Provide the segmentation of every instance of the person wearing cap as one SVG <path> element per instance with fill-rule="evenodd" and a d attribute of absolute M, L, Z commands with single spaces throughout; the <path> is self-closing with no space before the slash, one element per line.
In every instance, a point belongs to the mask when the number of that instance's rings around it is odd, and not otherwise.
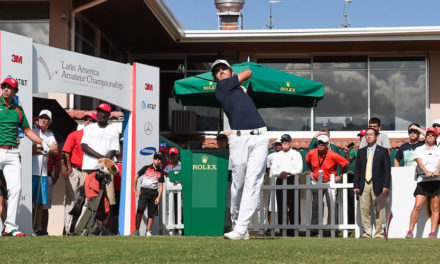
<path fill-rule="evenodd" d="M 353 183 L 353 180 L 355 168 L 355 162 L 359 148 L 359 145 L 355 146 L 353 142 L 344 148 L 345 156 L 346 159 L 349 163 L 349 167 L 347 173 L 347 182 L 349 183 Z M 348 219 L 349 223 L 354 223 L 354 193 L 350 191 L 349 193 L 348 191 Z M 366 133 L 366 129 L 362 129 L 357 135 L 359 138 L 359 143 L 365 135 Z M 338 194 L 336 195 L 342 195 L 341 190 L 338 190 Z M 354 145 L 352 146 L 350 148 L 350 145 Z"/>
<path fill-rule="evenodd" d="M 357 155 L 357 153 L 359 149 L 359 145 L 357 146 L 347 147 L 347 146 L 344 148 L 345 156 L 350 165 L 348 171 L 352 173 L 354 172 L 355 164 L 354 160 L 355 162 Z M 359 137 L 359 141 L 361 141 L 363 137 L 364 137 L 366 133 L 366 129 L 362 129 L 357 135 Z M 355 143 L 351 143 L 352 145 Z"/>
<path fill-rule="evenodd" d="M 179 159 L 179 152 L 177 148 L 173 147 L 172 146 L 169 150 L 169 160 L 165 162 L 162 166 L 162 168 L 165 178 L 165 183 L 168 188 L 168 186 L 172 186 L 174 187 L 178 186 L 182 187 L 180 182 L 170 182 L 168 175 L 169 175 L 170 171 L 177 171 L 181 170 L 181 162 Z M 179 194 L 181 197 L 181 192 L 175 191 L 173 195 L 168 198 L 170 198 L 168 202 L 168 204 L 174 204 L 174 220 L 176 224 L 178 221 L 177 216 L 178 218 L 177 210 L 178 212 L 177 203 L 178 196 Z M 170 233 L 182 235 L 181 229 L 176 232 L 176 230 L 170 230 Z"/>
<path fill-rule="evenodd" d="M 22 107 L 17 104 L 14 100 L 14 96 L 18 93 L 18 82 L 14 78 L 8 77 L 1 84 L 2 94 L 0 100 L 0 158 L 0 167 L 3 171 L 7 187 L 8 195 L 7 218 L 5 222 L 5 228 L 2 235 L 9 236 L 25 236 L 26 234 L 20 231 L 16 221 L 21 197 L 21 190 L 22 186 L 21 177 L 21 170 L 20 153 L 18 149 L 18 134 L 17 127 L 23 130 L 24 134 L 32 141 L 42 146 L 44 153 L 48 153 L 52 149 L 56 149 L 56 146 L 51 146 L 33 131 L 29 124 Z"/>
<path fill-rule="evenodd" d="M 425 144 L 425 141 L 420 141 L 420 136 L 422 129 L 420 129 L 420 125 L 416 123 L 408 125 L 408 133 L 409 141 L 401 145 L 398 150 L 395 156 L 394 161 L 394 166 L 399 168 L 401 160 L 403 162 L 403 166 L 409 167 L 410 166 L 417 166 L 414 156 L 415 149 Z"/>
<path fill-rule="evenodd" d="M 136 218 L 136 229 L 130 236 L 139 236 L 139 230 L 143 214 L 147 207 L 148 215 L 146 235 L 148 237 L 152 236 L 151 229 L 154 220 L 154 216 L 158 216 L 158 205 L 160 202 L 163 190 L 164 174 L 160 167 L 164 156 L 162 152 L 158 151 L 153 154 L 153 163 L 145 166 L 138 171 L 133 182 L 133 190 L 135 194 L 139 196 Z M 140 191 L 137 187 L 139 177 L 141 177 L 141 185 Z"/>
<path fill-rule="evenodd" d="M 313 137 L 310 143 L 309 144 L 307 151 L 317 148 L 318 144 L 317 143 L 317 138 L 321 135 L 326 135 L 329 139 L 330 137 L 330 130 L 326 127 L 322 127 Z M 337 153 L 339 152 L 339 150 L 338 146 L 335 145 L 330 142 L 329 146 L 331 150 L 332 150 Z"/>
<path fill-rule="evenodd" d="M 242 83 L 250 79 L 253 71 L 247 70 L 235 74 L 226 60 L 216 60 L 211 67 L 211 72 L 217 84 L 215 91 L 216 98 L 228 118 L 229 124 L 231 128 L 231 133 L 229 142 L 232 173 L 231 196 L 231 216 L 233 231 L 224 234 L 224 238 L 234 240 L 249 239 L 248 226 L 257 207 L 258 203 L 261 186 L 263 182 L 269 143 L 266 124 L 259 113 L 254 103 L 241 86 Z"/>
<path fill-rule="evenodd" d="M 96 108 L 97 112 L 97 123 L 94 123 L 85 127 L 81 143 L 81 147 L 84 152 L 82 170 L 89 174 L 93 172 L 97 169 L 98 159 L 103 158 L 107 158 L 112 159 L 120 151 L 119 136 L 119 131 L 114 126 L 110 126 L 108 121 L 112 110 L 109 104 L 103 103 Z M 114 191 L 113 174 L 112 176 L 112 181 L 106 185 L 106 191 L 111 209 L 112 209 L 106 220 L 104 222 L 109 230 L 113 230 L 113 221 L 112 220 L 116 206 L 115 192 Z"/>
<path fill-rule="evenodd" d="M 427 198 L 431 198 L 430 205 L 431 203 L 431 229 L 428 238 L 435 238 L 435 233 L 437 229 L 439 218 L 440 190 L 440 179 L 439 175 L 440 167 L 440 148 L 435 144 L 439 133 L 435 127 L 431 127 L 426 130 L 425 144 L 415 149 L 414 155 L 417 165 L 416 171 L 417 179 L 417 185 L 414 193 L 415 199 L 415 203 L 410 216 L 409 230 L 406 235 L 406 238 L 413 238 L 413 231 L 420 212 Z"/>
<path fill-rule="evenodd" d="M 272 143 L 273 152 L 269 153 L 267 157 L 266 173 L 264 181 L 265 186 L 266 185 L 271 185 L 272 179 L 270 169 L 274 155 L 278 152 L 282 150 L 282 146 L 281 141 L 278 139 Z M 272 212 L 276 212 L 278 211 L 277 207 L 276 198 L 274 202 L 274 206 L 273 210 L 271 207 L 272 201 L 272 191 L 268 191 L 268 196 L 267 201 L 265 198 L 265 203 L 267 210 L 268 215 L 268 219 L 269 225 L 272 221 Z"/>
<path fill-rule="evenodd" d="M 354 193 L 359 196 L 361 218 L 363 233 L 362 237 L 367 238 L 384 238 L 384 232 L 383 227 L 386 221 L 385 210 L 386 212 L 385 206 L 379 210 L 374 204 L 375 197 L 384 196 L 384 197 L 388 196 L 391 182 L 391 165 L 389 153 L 387 149 L 379 145 L 377 141 L 379 135 L 379 131 L 373 128 L 368 128 L 366 132 L 365 138 L 368 145 L 367 147 L 359 149 L 357 157 L 354 178 Z M 375 234 L 372 233 L 371 218 L 372 209 L 374 210 Z"/>
<path fill-rule="evenodd" d="M 319 181 L 319 175 L 321 170 L 323 175 L 322 181 L 325 183 L 330 181 L 330 176 L 331 174 L 335 175 L 335 182 L 336 182 L 342 179 L 342 175 L 345 174 L 348 169 L 349 164 L 346 159 L 329 148 L 329 139 L 327 135 L 320 135 L 317 139 L 317 148 L 311 150 L 307 153 L 306 162 L 309 172 L 312 177 L 312 184 L 317 184 Z M 323 225 L 327 224 L 330 216 L 330 198 L 328 189 L 323 189 L 323 198 L 324 204 L 323 209 L 326 214 L 323 214 Z M 312 224 L 318 224 L 318 202 L 318 189 L 312 191 L 313 201 Z M 343 168 L 338 176 L 338 165 Z"/>
<path fill-rule="evenodd" d="M 422 135 L 425 137 L 426 137 L 426 131 L 421 128 L 416 126 L 413 126 L 409 129 L 413 129 L 418 131 Z M 432 126 L 438 130 L 440 130 L 440 119 L 437 119 L 433 121 Z M 440 144 L 440 137 L 437 137 L 436 144 L 439 148 Z"/>
<path fill-rule="evenodd" d="M 44 205 L 48 204 L 48 200 L 50 198 L 49 186 L 52 186 L 52 177 L 48 177 L 50 173 L 48 169 L 48 165 L 49 157 L 45 155 L 40 144 L 34 143 L 32 147 L 32 199 L 35 206 L 33 207 L 34 231 L 34 235 L 39 236 L 45 234 L 42 230 L 42 221 Z M 50 144 L 57 145 L 53 132 L 48 129 L 52 122 L 52 114 L 49 110 L 45 109 L 38 114 L 38 128 L 32 129 L 42 139 Z M 49 155 L 58 155 L 58 148 L 52 151 L 49 151 Z"/>
<path fill-rule="evenodd" d="M 271 173 L 271 177 L 276 177 L 276 185 L 282 185 L 286 180 L 288 185 L 294 185 L 294 177 L 303 171 L 303 163 L 301 155 L 299 152 L 291 148 L 291 137 L 288 133 L 281 136 L 280 141 L 282 146 L 282 150 L 273 155 L 270 173 Z M 276 196 L 278 211 L 278 224 L 294 224 L 294 190 L 287 190 L 287 208 L 283 208 L 283 194 L 284 190 L 276 190 Z M 293 236 L 293 230 L 288 230 L 288 235 Z M 287 215 L 282 214 L 286 210 Z"/>
<path fill-rule="evenodd" d="M 84 132 L 84 128 L 70 133 L 67 137 L 62 150 L 63 159 L 67 170 L 65 174 L 65 192 L 63 204 L 64 206 L 64 229 L 63 233 L 68 234 L 72 232 L 75 225 L 72 225 L 72 215 L 69 213 L 72 209 L 78 197 L 78 187 L 84 184 L 87 173 L 82 171 L 82 166 L 84 153 L 81 147 L 81 142 Z M 93 112 L 88 114 L 87 114 L 84 120 L 84 127 L 97 122 L 97 114 Z"/>
<path fill-rule="evenodd" d="M 369 128 L 372 128 L 378 131 L 379 133 L 378 137 L 377 138 L 377 144 L 380 146 L 388 149 L 388 152 L 390 155 L 391 151 L 391 144 L 389 138 L 386 134 L 382 133 L 380 133 L 381 127 L 381 121 L 380 119 L 376 117 L 371 117 L 373 118 L 370 118 L 368 125 Z M 367 147 L 368 143 L 367 144 L 366 139 L 365 137 L 361 140 L 360 147 L 361 148 Z"/>

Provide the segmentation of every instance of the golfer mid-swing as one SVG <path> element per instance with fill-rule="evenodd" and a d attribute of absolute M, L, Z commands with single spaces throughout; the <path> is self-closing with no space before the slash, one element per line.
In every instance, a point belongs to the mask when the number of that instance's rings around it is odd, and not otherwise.
<path fill-rule="evenodd" d="M 249 235 L 247 231 L 248 225 L 256 209 L 259 197 L 265 169 L 269 142 L 266 125 L 264 121 L 258 112 L 254 103 L 250 97 L 245 93 L 240 84 L 251 77 L 252 71 L 246 70 L 235 75 L 229 64 L 226 60 L 216 60 L 213 64 L 211 68 L 214 79 L 218 82 L 215 92 L 216 97 L 227 117 L 231 128 L 231 132 L 229 144 L 232 173 L 231 198 L 231 216 L 233 231 L 224 234 L 224 238 L 234 240 L 249 239 Z"/>

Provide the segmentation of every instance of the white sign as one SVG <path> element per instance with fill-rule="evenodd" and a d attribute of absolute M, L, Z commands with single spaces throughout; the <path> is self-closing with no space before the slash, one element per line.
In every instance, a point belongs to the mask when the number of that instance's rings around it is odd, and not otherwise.
<path fill-rule="evenodd" d="M 0 30 L 0 77 L 1 81 L 10 76 L 18 80 L 19 86 L 19 91 L 17 95 L 18 102 L 23 108 L 30 125 L 32 125 L 32 39 Z M 31 219 L 32 205 L 32 157 L 31 148 L 32 144 L 30 140 L 24 137 L 21 129 L 19 135 L 20 143 L 19 148 L 21 153 L 22 169 L 21 175 L 22 189 L 17 220 L 20 230 L 28 234 L 32 234 L 32 223 Z"/>
<path fill-rule="evenodd" d="M 414 176 L 415 172 L 415 167 L 393 167 L 392 170 L 391 203 L 391 210 L 393 214 L 389 229 L 389 238 L 404 238 L 409 228 L 409 224 L 411 212 L 414 206 L 415 200 L 413 194 L 415 190 L 417 183 Z M 413 233 L 415 237 L 422 237 L 427 238 L 431 227 L 431 220 L 427 213 L 428 209 L 425 202 L 421 211 Z M 436 237 L 440 237 L 438 233 Z"/>
<path fill-rule="evenodd" d="M 34 44 L 34 68 L 33 66 L 35 80 L 34 93 L 47 93 L 51 92 L 64 93 L 71 93 L 101 99 L 131 111 L 132 67 L 129 65 L 98 58 L 73 52 L 37 44 Z"/>

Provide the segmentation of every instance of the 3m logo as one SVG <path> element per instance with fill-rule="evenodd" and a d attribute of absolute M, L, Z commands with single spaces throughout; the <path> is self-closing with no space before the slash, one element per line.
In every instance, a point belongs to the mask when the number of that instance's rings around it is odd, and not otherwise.
<path fill-rule="evenodd" d="M 11 61 L 14 63 L 22 64 L 23 58 L 22 60 L 22 56 L 17 55 L 13 54 L 12 57 Z"/>
<path fill-rule="evenodd" d="M 148 83 L 145 83 L 145 90 L 148 91 L 153 91 L 153 85 Z"/>

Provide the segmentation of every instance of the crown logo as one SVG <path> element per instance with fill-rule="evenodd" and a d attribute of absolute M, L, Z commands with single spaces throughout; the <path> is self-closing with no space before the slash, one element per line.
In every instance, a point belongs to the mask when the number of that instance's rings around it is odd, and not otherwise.
<path fill-rule="evenodd" d="M 212 86 L 213 82 L 211 81 L 210 80 L 209 85 Z"/>
<path fill-rule="evenodd" d="M 203 156 L 201 157 L 202 163 L 206 164 L 208 161 L 208 156 Z"/>
<path fill-rule="evenodd" d="M 287 88 L 288 87 L 290 87 L 290 82 L 288 80 L 286 83 Z"/>

